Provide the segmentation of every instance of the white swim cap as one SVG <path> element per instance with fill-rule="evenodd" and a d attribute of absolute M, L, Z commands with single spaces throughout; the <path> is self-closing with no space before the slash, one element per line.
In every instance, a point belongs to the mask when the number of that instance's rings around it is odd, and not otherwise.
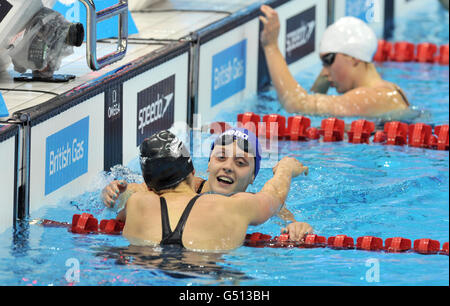
<path fill-rule="evenodd" d="M 348 55 L 366 62 L 371 62 L 378 46 L 378 42 L 374 31 L 363 21 L 357 18 L 348 16 L 349 17 L 343 17 L 327 28 L 324 33 L 320 44 L 319 51 L 321 53 L 342 53 Z"/>

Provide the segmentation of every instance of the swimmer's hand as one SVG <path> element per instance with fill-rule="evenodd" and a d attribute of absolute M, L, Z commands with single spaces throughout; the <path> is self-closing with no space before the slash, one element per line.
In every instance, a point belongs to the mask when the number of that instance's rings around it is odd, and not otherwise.
<path fill-rule="evenodd" d="M 260 9 L 264 16 L 258 17 L 263 24 L 263 30 L 260 37 L 261 41 L 263 47 L 274 45 L 274 46 L 278 46 L 278 38 L 280 30 L 280 24 L 278 14 L 275 10 L 270 7 L 266 5 L 262 5 Z"/>
<path fill-rule="evenodd" d="M 291 171 L 291 173 L 292 177 L 296 177 L 301 174 L 304 173 L 306 174 L 304 175 L 308 175 L 309 170 L 307 166 L 305 166 L 295 158 L 287 156 L 285 156 L 277 163 L 273 169 L 273 173 L 275 174 L 279 167 L 285 167 Z"/>
<path fill-rule="evenodd" d="M 282 228 L 281 231 L 282 235 L 284 233 L 290 234 L 289 235 L 290 240 L 304 242 L 304 240 L 307 234 L 311 234 L 313 233 L 313 229 L 308 223 L 302 222 L 291 222 L 286 228 Z"/>
<path fill-rule="evenodd" d="M 112 208 L 114 207 L 116 201 L 120 195 L 122 193 L 126 191 L 128 185 L 126 181 L 122 180 L 116 180 L 114 181 L 113 181 L 105 187 L 102 191 L 102 200 L 105 206 Z"/>

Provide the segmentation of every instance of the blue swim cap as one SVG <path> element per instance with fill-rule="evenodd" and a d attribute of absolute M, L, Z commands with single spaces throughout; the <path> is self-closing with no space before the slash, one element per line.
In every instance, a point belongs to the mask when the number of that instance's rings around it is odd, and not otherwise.
<path fill-rule="evenodd" d="M 239 148 L 248 153 L 252 153 L 255 157 L 255 169 L 254 174 L 255 179 L 260 169 L 261 157 L 260 153 L 261 149 L 258 139 L 255 134 L 247 129 L 241 128 L 231 128 L 220 134 L 212 144 L 211 149 L 211 153 L 215 146 L 216 145 L 229 145 L 232 141 L 236 141 Z"/>

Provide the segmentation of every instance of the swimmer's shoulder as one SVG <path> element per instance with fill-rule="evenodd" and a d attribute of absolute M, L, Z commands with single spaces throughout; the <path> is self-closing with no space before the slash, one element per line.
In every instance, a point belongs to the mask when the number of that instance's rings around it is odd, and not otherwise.
<path fill-rule="evenodd" d="M 150 203 L 156 202 L 159 203 L 159 196 L 154 193 L 147 190 L 145 191 L 140 191 L 132 193 L 128 199 L 126 204 L 128 208 L 134 206 L 144 205 L 148 206 L 149 202 Z"/>
<path fill-rule="evenodd" d="M 228 209 L 232 207 L 230 206 L 235 206 L 242 205 L 246 200 L 249 196 L 253 195 L 252 193 L 242 192 L 228 194 L 224 194 L 216 193 L 210 191 L 210 192 L 203 193 L 200 199 L 202 202 L 206 202 L 211 204 L 212 205 L 216 206 L 220 205 L 225 207 Z"/>
<path fill-rule="evenodd" d="M 408 99 L 401 87 L 394 83 L 387 81 L 383 80 L 383 82 L 380 82 L 379 88 L 387 93 L 391 94 L 391 96 L 397 96 L 397 100 L 399 97 L 405 104 L 408 108 L 410 104 Z"/>

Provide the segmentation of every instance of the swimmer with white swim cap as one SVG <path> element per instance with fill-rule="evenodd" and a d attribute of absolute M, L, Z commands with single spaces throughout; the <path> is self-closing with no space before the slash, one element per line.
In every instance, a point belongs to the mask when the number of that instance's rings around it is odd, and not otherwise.
<path fill-rule="evenodd" d="M 336 88 L 341 95 L 337 96 L 327 95 L 321 93 L 309 94 L 293 77 L 278 46 L 278 38 L 280 27 L 278 13 L 267 5 L 262 5 L 261 10 L 265 16 L 259 16 L 264 28 L 261 34 L 261 40 L 271 78 L 281 104 L 287 111 L 292 113 L 296 112 L 313 115 L 352 116 L 377 117 L 390 112 L 409 109 L 409 102 L 400 88 L 396 85 L 382 79 L 372 62 L 372 58 L 376 51 L 378 42 L 375 34 L 369 26 L 359 19 L 352 17 L 343 17 L 326 29 L 321 41 L 319 51 L 323 65 L 323 69 L 320 75 L 322 82 L 316 81 L 313 91 L 326 93 L 329 85 Z M 318 85 L 324 81 L 326 86 Z M 322 86 L 322 90 L 316 89 Z"/>

